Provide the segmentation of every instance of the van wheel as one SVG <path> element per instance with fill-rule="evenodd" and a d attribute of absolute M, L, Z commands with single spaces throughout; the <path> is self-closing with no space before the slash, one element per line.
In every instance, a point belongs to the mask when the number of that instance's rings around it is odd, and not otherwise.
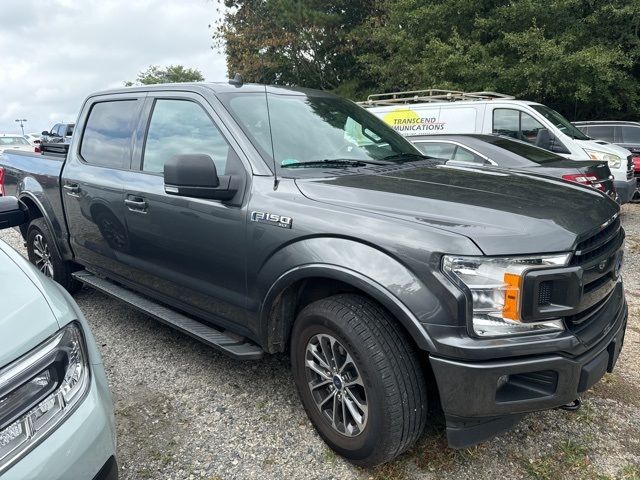
<path fill-rule="evenodd" d="M 294 379 L 305 410 L 320 435 L 332 449 L 357 465 L 374 466 L 391 460 L 409 448 L 423 432 L 427 417 L 427 389 L 416 348 L 394 319 L 381 306 L 365 297 L 353 294 L 341 294 L 314 302 L 303 309 L 297 317 L 292 333 L 291 351 Z"/>
<path fill-rule="evenodd" d="M 27 248 L 29 261 L 33 264 L 46 276 L 53 279 L 71 293 L 75 293 L 82 287 L 82 283 L 72 277 L 71 273 L 76 269 L 76 265 L 72 262 L 62 260 L 57 251 L 52 234 L 44 218 L 35 218 L 29 225 L 27 229 Z"/>

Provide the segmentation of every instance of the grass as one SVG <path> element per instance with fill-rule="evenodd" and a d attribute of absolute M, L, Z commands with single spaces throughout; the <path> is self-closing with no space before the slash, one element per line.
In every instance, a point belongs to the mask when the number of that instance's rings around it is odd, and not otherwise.
<path fill-rule="evenodd" d="M 623 480 L 640 480 L 640 465 L 635 464 L 626 465 L 622 470 L 620 478 Z"/>
<path fill-rule="evenodd" d="M 549 480 L 574 479 L 597 480 L 610 478 L 596 472 L 589 457 L 589 447 L 584 444 L 570 440 L 561 442 L 553 449 L 551 454 L 547 454 L 534 459 L 526 459 L 520 458 L 520 462 L 528 477 L 533 480 Z"/>
<path fill-rule="evenodd" d="M 482 444 L 477 446 L 465 449 L 453 449 L 448 447 L 446 436 L 441 432 L 429 432 L 413 451 L 413 455 L 417 467 L 421 470 L 433 472 L 444 472 L 453 470 L 459 464 L 476 459 L 482 453 L 485 448 Z"/>

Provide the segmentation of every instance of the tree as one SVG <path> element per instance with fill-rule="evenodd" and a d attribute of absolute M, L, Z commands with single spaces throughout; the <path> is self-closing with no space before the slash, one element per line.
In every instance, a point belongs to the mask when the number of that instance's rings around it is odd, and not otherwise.
<path fill-rule="evenodd" d="M 213 38 L 226 49 L 229 76 L 240 73 L 246 81 L 314 87 L 325 89 L 336 89 L 354 80 L 359 74 L 355 57 L 355 43 L 351 37 L 351 31 L 365 21 L 375 0 L 224 0 L 227 10 Z"/>
<path fill-rule="evenodd" d="M 145 85 L 167 83 L 197 82 L 204 81 L 204 77 L 200 71 L 196 69 L 186 68 L 181 65 L 171 65 L 165 68 L 157 66 L 151 66 L 144 71 L 139 73 L 135 82 L 127 81 L 124 82 L 125 86 L 131 86 L 135 84 L 140 85 Z"/>
<path fill-rule="evenodd" d="M 613 117 L 636 116 L 640 105 L 640 39 L 638 35 L 640 3 L 623 1 L 597 2 L 589 0 L 520 0 L 516 2 L 480 0 L 385 0 L 381 15 L 370 18 L 355 34 L 363 40 L 357 58 L 365 74 L 359 86 L 360 91 L 387 91 L 435 87 L 472 91 L 493 90 L 544 103 L 559 110 L 570 118 Z"/>
<path fill-rule="evenodd" d="M 492 90 L 547 104 L 570 118 L 636 118 L 640 109 L 640 2 L 580 0 L 254 0 L 225 0 L 227 10 L 216 32 L 215 39 L 226 47 L 229 74 L 239 72 L 251 81 L 304 86 L 332 90 L 355 99 L 363 99 L 367 93 L 426 88 L 447 88 L 469 91 Z"/>

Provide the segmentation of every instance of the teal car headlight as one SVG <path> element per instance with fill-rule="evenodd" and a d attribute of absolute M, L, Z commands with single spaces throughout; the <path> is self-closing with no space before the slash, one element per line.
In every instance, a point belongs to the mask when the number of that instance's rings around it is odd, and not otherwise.
<path fill-rule="evenodd" d="M 0 371 L 0 474 L 18 459 L 32 449 L 60 424 L 74 409 L 84 397 L 89 385 L 90 375 L 87 352 L 82 333 L 78 324 L 72 323 L 59 331 L 43 343 Z"/>

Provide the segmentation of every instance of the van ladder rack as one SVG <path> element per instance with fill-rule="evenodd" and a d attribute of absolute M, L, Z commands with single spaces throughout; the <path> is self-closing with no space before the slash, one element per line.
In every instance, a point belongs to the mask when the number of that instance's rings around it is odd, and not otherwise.
<path fill-rule="evenodd" d="M 514 96 L 499 93 L 490 91 L 470 92 L 436 89 L 429 89 L 425 90 L 421 90 L 394 92 L 369 95 L 366 101 L 357 102 L 361 106 L 378 106 L 417 103 L 423 103 L 463 101 L 470 101 L 500 99 L 505 99 L 514 100 Z"/>

